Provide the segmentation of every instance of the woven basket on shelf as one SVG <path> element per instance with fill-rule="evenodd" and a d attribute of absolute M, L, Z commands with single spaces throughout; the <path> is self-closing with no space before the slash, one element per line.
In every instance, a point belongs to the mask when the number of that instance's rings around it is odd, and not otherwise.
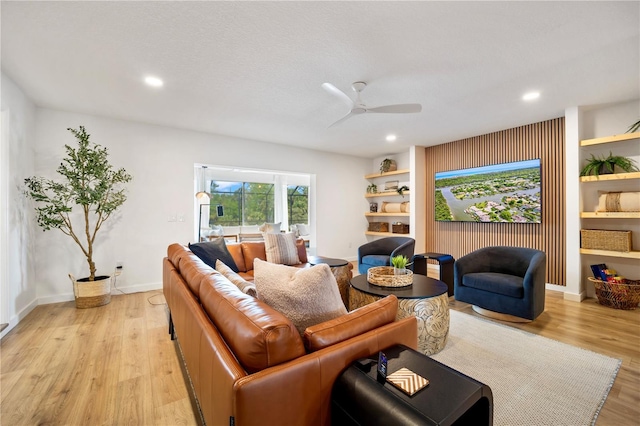
<path fill-rule="evenodd" d="M 632 240 L 631 231 L 598 230 L 586 229 L 581 229 L 581 248 L 588 249 L 611 250 L 609 251 L 628 252 L 632 250 Z"/>
<path fill-rule="evenodd" d="M 623 279 L 622 283 L 604 281 L 591 277 L 587 278 L 594 283 L 596 295 L 600 304 L 609 307 L 617 309 L 632 310 L 636 309 L 640 301 L 640 280 L 633 280 Z"/>

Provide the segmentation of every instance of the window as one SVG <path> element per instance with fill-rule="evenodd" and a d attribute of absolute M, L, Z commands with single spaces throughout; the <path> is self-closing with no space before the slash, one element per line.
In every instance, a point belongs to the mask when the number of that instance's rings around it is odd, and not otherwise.
<path fill-rule="evenodd" d="M 287 185 L 287 201 L 289 224 L 308 224 L 308 208 L 309 204 L 308 199 L 308 186 L 294 185 Z"/>
<path fill-rule="evenodd" d="M 211 181 L 210 190 L 211 195 L 209 223 L 213 225 L 236 226 L 258 225 L 267 222 L 274 222 L 274 185 L 265 183 L 245 182 Z M 218 216 L 218 206 L 222 206 L 223 216 Z"/>

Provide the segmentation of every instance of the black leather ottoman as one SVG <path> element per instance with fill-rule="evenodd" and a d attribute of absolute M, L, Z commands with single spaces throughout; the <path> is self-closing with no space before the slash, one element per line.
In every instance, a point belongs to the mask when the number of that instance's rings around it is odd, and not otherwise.
<path fill-rule="evenodd" d="M 354 364 L 349 367 L 339 376 L 334 385 L 332 395 L 332 425 L 492 425 L 493 421 L 493 402 L 491 388 L 422 354 L 404 346 L 394 346 L 384 351 L 388 359 L 388 371 L 390 375 L 404 366 L 429 380 L 430 384 L 412 396 L 408 396 L 389 383 L 381 384 L 376 381 L 376 362 L 372 363 L 369 372 Z"/>

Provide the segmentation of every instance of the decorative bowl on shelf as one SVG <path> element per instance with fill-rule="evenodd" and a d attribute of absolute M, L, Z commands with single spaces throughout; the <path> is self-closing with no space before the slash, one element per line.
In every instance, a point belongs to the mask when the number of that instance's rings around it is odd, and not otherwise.
<path fill-rule="evenodd" d="M 379 267 L 372 267 L 367 272 L 367 279 L 370 284 L 382 287 L 404 287 L 412 285 L 413 281 L 413 272 L 410 270 L 405 270 L 405 274 L 395 274 L 394 267 L 386 266 Z"/>

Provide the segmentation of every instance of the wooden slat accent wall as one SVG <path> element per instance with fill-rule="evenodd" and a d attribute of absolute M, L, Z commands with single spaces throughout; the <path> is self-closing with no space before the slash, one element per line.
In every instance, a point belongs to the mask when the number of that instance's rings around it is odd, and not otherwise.
<path fill-rule="evenodd" d="M 564 137 L 564 117 L 426 148 L 426 222 L 427 235 L 426 242 L 427 252 L 447 253 L 457 258 L 477 249 L 493 245 L 504 245 L 535 248 L 547 253 L 547 283 L 566 285 L 565 232 L 565 189 L 564 166 L 565 162 Z M 542 224 L 450 222 L 436 222 L 434 216 L 434 202 L 435 198 L 434 179 L 435 172 L 452 170 L 531 159 L 541 158 Z"/>

